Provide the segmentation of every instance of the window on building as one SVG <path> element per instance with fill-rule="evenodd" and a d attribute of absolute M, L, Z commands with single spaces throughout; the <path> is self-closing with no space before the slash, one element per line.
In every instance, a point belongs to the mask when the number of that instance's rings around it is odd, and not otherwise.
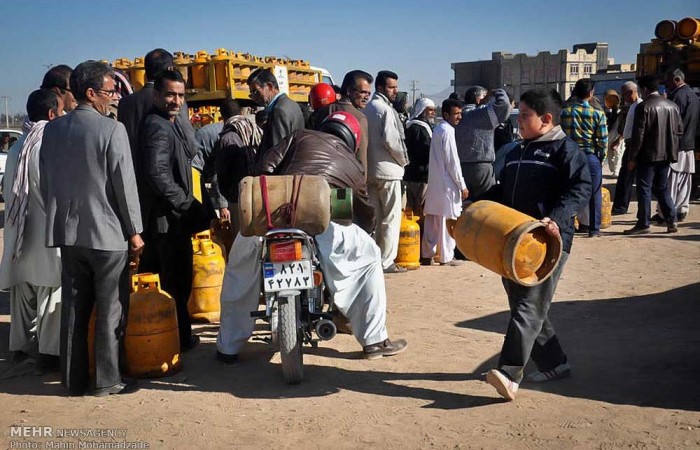
<path fill-rule="evenodd" d="M 590 75 L 592 72 L 592 64 L 585 64 L 583 69 L 584 75 Z"/>
<path fill-rule="evenodd" d="M 579 71 L 579 67 L 578 64 L 572 64 L 570 67 L 570 75 L 578 75 Z"/>

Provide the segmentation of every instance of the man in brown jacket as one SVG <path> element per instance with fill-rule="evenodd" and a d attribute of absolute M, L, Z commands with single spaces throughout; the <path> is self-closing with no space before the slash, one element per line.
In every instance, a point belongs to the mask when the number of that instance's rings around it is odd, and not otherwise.
<path fill-rule="evenodd" d="M 677 233 L 676 218 L 676 209 L 667 186 L 670 164 L 677 160 L 680 136 L 682 135 L 682 123 L 678 106 L 673 102 L 662 97 L 658 92 L 658 82 L 651 76 L 643 76 L 637 82 L 644 101 L 638 105 L 635 111 L 633 131 L 629 154 L 628 171 L 636 170 L 636 178 L 638 205 L 637 222 L 633 228 L 624 231 L 625 235 L 649 234 L 651 198 L 652 193 L 656 196 L 667 223 L 667 233 Z"/>

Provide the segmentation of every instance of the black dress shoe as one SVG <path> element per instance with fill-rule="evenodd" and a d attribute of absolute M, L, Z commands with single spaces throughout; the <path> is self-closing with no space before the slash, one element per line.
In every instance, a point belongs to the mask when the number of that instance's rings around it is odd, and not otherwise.
<path fill-rule="evenodd" d="M 590 227 L 587 225 L 579 224 L 578 230 L 577 228 L 575 231 L 575 233 L 584 234 L 588 234 L 590 231 Z"/>
<path fill-rule="evenodd" d="M 677 222 L 683 222 L 685 221 L 687 217 L 687 213 L 678 213 L 677 216 Z"/>
<path fill-rule="evenodd" d="M 619 210 L 613 209 L 611 213 L 611 215 L 616 216 L 620 215 L 624 215 L 628 213 L 627 212 L 626 210 Z"/>
<path fill-rule="evenodd" d="M 102 397 L 112 395 L 120 395 L 132 393 L 138 390 L 138 384 L 136 380 L 126 380 L 124 381 L 112 386 L 100 388 L 95 389 L 92 393 L 93 396 L 98 397 Z"/>
<path fill-rule="evenodd" d="M 677 224 L 674 222 L 672 222 L 667 225 L 667 233 L 677 233 L 678 231 Z"/>
<path fill-rule="evenodd" d="M 656 225 L 663 226 L 667 224 L 667 223 L 666 219 L 665 219 L 658 214 L 655 214 L 651 217 L 650 221 L 656 224 Z"/>
<path fill-rule="evenodd" d="M 637 225 L 636 224 L 633 228 L 622 231 L 624 235 L 636 235 L 647 234 L 650 232 L 650 228 Z"/>
<path fill-rule="evenodd" d="M 226 354 L 222 353 L 217 350 L 216 357 L 217 360 L 222 362 L 226 364 L 233 364 L 238 362 L 238 355 L 236 354 Z"/>
<path fill-rule="evenodd" d="M 181 352 L 183 353 L 188 351 L 192 349 L 197 346 L 200 342 L 200 339 L 198 335 L 192 335 L 189 341 L 183 344 L 181 344 Z"/>

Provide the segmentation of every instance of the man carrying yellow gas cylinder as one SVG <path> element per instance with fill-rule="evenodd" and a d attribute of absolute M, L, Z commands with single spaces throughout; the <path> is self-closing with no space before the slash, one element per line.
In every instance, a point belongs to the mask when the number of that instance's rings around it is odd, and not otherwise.
<path fill-rule="evenodd" d="M 467 207 L 455 225 L 453 233 L 459 248 L 469 259 L 502 274 L 511 312 L 509 323 L 497 368 L 487 372 L 486 379 L 505 399 L 513 400 L 524 376 L 524 368 L 531 356 L 538 370 L 527 377 L 528 381 L 541 382 L 565 377 L 570 374 L 570 366 L 547 315 L 558 282 L 571 248 L 573 237 L 573 219 L 588 203 L 591 193 L 591 178 L 585 157 L 576 144 L 562 132 L 558 122 L 563 100 L 554 90 L 526 91 L 520 98 L 518 123 L 523 142 L 508 153 L 499 183 L 480 198 L 499 202 L 478 201 Z M 493 247 L 506 248 L 500 258 L 487 259 Z M 522 222 L 515 228 L 505 223 L 511 219 Z M 493 245 L 501 237 L 501 243 L 514 241 L 516 245 Z M 540 256 L 532 258 L 541 247 L 547 249 Z M 519 232 L 517 239 L 510 239 L 508 233 Z M 509 247 L 512 251 L 509 258 L 504 257 Z M 512 262 L 509 267 L 504 263 L 507 258 Z M 527 270 L 528 263 L 533 270 Z"/>
<path fill-rule="evenodd" d="M 257 156 L 256 175 L 321 175 L 332 188 L 353 188 L 354 212 L 353 223 L 342 225 L 331 221 L 325 232 L 314 237 L 326 283 L 336 308 L 349 319 L 354 335 L 363 348 L 364 358 L 372 359 L 395 355 L 405 350 L 407 346 L 405 339 L 390 341 L 386 328 L 386 293 L 379 249 L 372 239 L 363 229 L 371 229 L 374 221 L 373 210 L 369 205 L 362 166 L 355 156 L 360 140 L 360 125 L 352 115 L 342 111 L 331 114 L 320 126 L 320 131 L 299 130 L 288 136 L 281 142 Z M 239 234 L 234 241 L 222 288 L 220 329 L 217 341 L 217 359 L 232 364 L 254 330 L 254 322 L 250 312 L 257 309 L 262 278 L 260 262 L 263 247 L 261 237 L 247 237 Z"/>

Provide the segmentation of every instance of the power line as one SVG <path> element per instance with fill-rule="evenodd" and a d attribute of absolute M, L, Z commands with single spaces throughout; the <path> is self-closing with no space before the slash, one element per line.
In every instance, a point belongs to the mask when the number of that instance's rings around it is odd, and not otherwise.
<path fill-rule="evenodd" d="M 416 80 L 411 80 L 411 84 L 412 100 L 411 105 L 414 105 L 416 100 L 416 96 L 417 86 L 418 81 Z"/>

